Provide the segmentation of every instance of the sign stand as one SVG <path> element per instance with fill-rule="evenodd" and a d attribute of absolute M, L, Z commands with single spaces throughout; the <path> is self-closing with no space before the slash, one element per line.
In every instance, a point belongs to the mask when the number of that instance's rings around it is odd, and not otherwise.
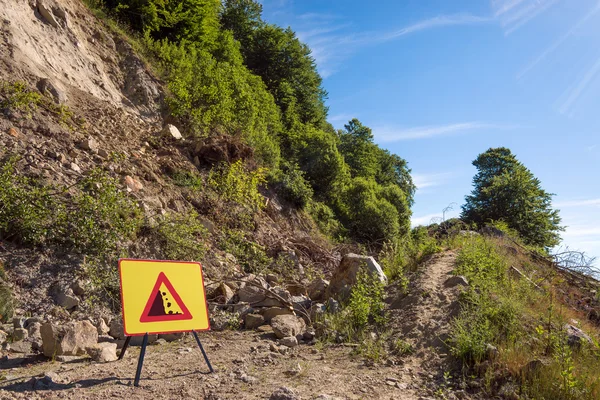
<path fill-rule="evenodd" d="M 148 333 L 146 333 L 143 338 L 142 345 L 140 353 L 134 382 L 134 386 L 138 387 L 141 376 L 142 368 L 145 355 L 146 348 L 148 343 Z M 214 370 L 202 345 L 198 335 L 196 331 L 192 330 L 192 332 L 199 347 L 202 353 L 211 374 Z M 118 360 L 122 360 L 129 345 L 132 336 L 127 336 L 124 344 L 119 356 Z"/>

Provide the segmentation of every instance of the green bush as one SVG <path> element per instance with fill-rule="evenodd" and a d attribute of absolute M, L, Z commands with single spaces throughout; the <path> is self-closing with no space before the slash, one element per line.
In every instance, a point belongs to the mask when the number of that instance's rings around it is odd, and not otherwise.
<path fill-rule="evenodd" d="M 198 214 L 194 211 L 182 214 L 168 214 L 160 219 L 156 228 L 156 232 L 159 238 L 161 251 L 165 255 L 165 259 L 188 261 L 200 261 L 204 256 L 206 249 L 205 241 L 208 235 L 208 231 L 198 218 Z"/>
<path fill-rule="evenodd" d="M 72 201 L 61 208 L 64 213 L 59 213 L 58 224 L 64 227 L 62 232 L 56 232 L 56 240 L 60 241 L 59 233 L 65 242 L 74 246 L 74 248 L 85 254 L 93 254 L 100 255 L 115 251 L 120 243 L 132 239 L 143 223 L 143 215 L 137 204 L 118 187 L 118 182 L 100 170 L 95 170 L 77 184 L 81 192 L 72 197 Z"/>
<path fill-rule="evenodd" d="M 9 286 L 0 278 L 0 322 L 6 323 L 12 320 L 14 310 L 14 301 L 12 292 Z"/>
<path fill-rule="evenodd" d="M 12 82 L 0 81 L 0 108 L 11 111 L 20 111 L 30 116 L 32 112 L 36 110 L 38 106 L 42 104 L 43 97 L 39 92 L 31 90 L 26 82 L 20 81 Z"/>
<path fill-rule="evenodd" d="M 55 216 L 54 210 L 58 207 L 55 198 L 51 196 L 51 188 L 43 186 L 34 180 L 18 173 L 16 167 L 17 157 L 10 157 L 2 162 L 0 169 L 0 238 L 25 244 L 37 245 L 44 243 L 51 233 Z"/>
<path fill-rule="evenodd" d="M 281 169 L 275 176 L 274 180 L 278 190 L 282 197 L 299 208 L 304 208 L 313 196 L 313 190 L 304 178 L 304 174 L 295 164 L 284 162 L 281 167 Z"/>
<path fill-rule="evenodd" d="M 230 229 L 225 231 L 219 241 L 219 247 L 224 251 L 230 253 L 235 256 L 239 264 L 245 272 L 254 273 L 261 273 L 265 271 L 273 261 L 266 253 L 264 247 L 250 239 L 246 232 L 239 230 Z"/>
<path fill-rule="evenodd" d="M 266 183 L 266 171 L 263 167 L 253 171 L 246 171 L 241 160 L 229 165 L 223 164 L 210 172 L 207 182 L 209 187 L 218 193 L 223 201 L 229 202 L 255 210 L 262 209 L 265 203 L 264 198 L 258 190 L 259 186 Z"/>

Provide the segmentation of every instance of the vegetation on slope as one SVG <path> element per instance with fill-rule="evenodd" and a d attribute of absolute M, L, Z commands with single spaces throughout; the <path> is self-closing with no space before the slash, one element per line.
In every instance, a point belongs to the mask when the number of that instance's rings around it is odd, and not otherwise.
<path fill-rule="evenodd" d="M 346 237 L 366 243 L 382 243 L 408 233 L 414 188 L 405 160 L 378 147 L 373 141 L 371 130 L 355 119 L 349 122 L 344 130 L 336 131 L 327 121 L 326 94 L 308 46 L 298 40 L 294 32 L 265 22 L 261 19 L 262 5 L 252 0 L 189 0 L 181 2 L 126 0 L 97 0 L 92 4 L 103 7 L 113 16 L 129 24 L 138 34 L 144 46 L 167 81 L 170 94 L 167 100 L 172 116 L 178 118 L 188 136 L 202 138 L 222 134 L 241 138 L 253 148 L 255 159 L 269 170 L 269 183 L 296 207 L 305 207 L 324 230 L 333 237 Z"/>

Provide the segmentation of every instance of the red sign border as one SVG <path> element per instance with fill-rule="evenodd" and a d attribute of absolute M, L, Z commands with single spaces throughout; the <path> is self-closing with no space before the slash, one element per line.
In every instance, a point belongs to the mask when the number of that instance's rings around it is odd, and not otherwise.
<path fill-rule="evenodd" d="M 186 332 L 193 332 L 191 331 L 199 332 L 211 330 L 208 306 L 206 302 L 206 294 L 202 266 L 200 262 L 185 261 L 167 260 L 131 259 L 133 258 L 120 258 L 118 261 L 118 265 L 120 282 L 120 286 L 122 317 L 124 332 L 125 336 L 143 336 L 146 334 L 164 334 Z M 122 270 L 121 265 L 122 261 L 134 261 L 156 263 L 170 263 L 191 264 L 195 264 L 199 267 L 202 285 L 203 290 L 204 288 L 205 306 L 208 326 L 205 328 L 181 330 L 160 331 L 130 334 L 127 332 L 125 316 L 125 309 L 123 299 Z"/>

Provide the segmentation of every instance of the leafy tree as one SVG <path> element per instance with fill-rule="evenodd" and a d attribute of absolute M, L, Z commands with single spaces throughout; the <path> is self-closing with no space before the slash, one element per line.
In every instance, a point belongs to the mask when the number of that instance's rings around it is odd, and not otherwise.
<path fill-rule="evenodd" d="M 261 17 L 263 6 L 254 0 L 224 0 L 220 16 L 221 25 L 223 29 L 232 31 L 235 39 L 239 41 L 241 45 L 241 50 L 244 55 L 251 47 L 251 43 L 255 32 L 265 24 Z"/>
<path fill-rule="evenodd" d="M 318 127 L 325 123 L 327 109 L 324 104 L 327 93 L 321 86 L 322 80 L 317 71 L 315 61 L 308 46 L 298 40 L 294 32 L 290 28 L 284 29 L 274 25 L 266 25 L 255 31 L 250 47 L 244 50 L 247 66 L 255 73 L 261 77 L 274 97 L 277 104 L 281 109 L 283 113 L 292 113 L 297 116 L 299 121 Z"/>
<path fill-rule="evenodd" d="M 352 176 L 358 176 L 368 178 L 374 177 L 378 169 L 378 156 L 377 147 L 373 142 L 373 137 L 372 130 L 368 127 L 362 124 L 358 119 L 354 118 L 344 126 L 345 130 L 339 131 L 340 142 L 339 149 L 350 169 Z"/>
<path fill-rule="evenodd" d="M 551 204 L 552 195 L 543 190 L 540 185 L 540 181 L 506 148 L 491 148 L 480 155 L 472 163 L 479 170 L 473 180 L 474 189 L 470 195 L 466 196 L 466 202 L 462 207 L 461 218 L 468 223 L 474 223 L 480 226 L 491 221 L 504 221 L 508 227 L 517 231 L 527 244 L 549 248 L 557 245 L 560 241 L 559 232 L 565 229 L 560 226 L 561 219 L 557 210 L 552 209 Z"/>

